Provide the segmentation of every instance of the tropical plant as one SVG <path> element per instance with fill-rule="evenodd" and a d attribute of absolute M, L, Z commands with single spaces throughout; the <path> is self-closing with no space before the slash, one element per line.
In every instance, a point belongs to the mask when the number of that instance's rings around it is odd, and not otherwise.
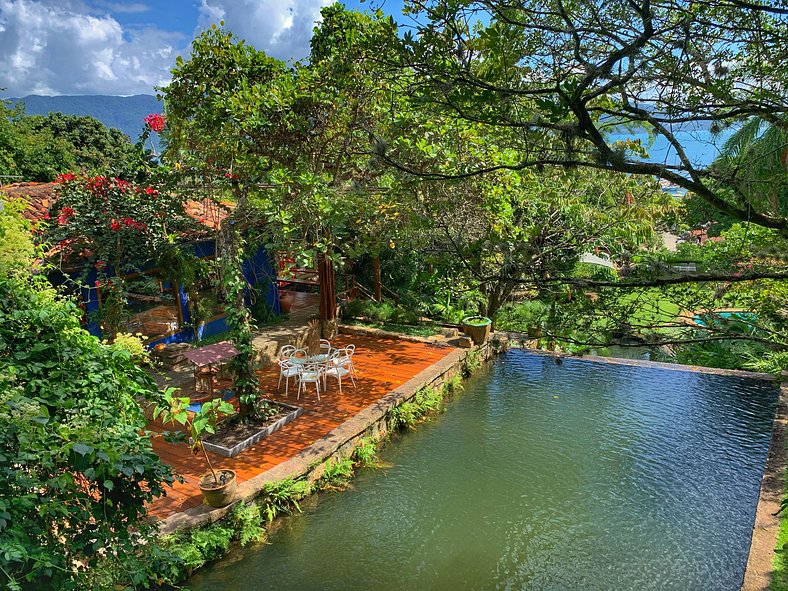
<path fill-rule="evenodd" d="M 154 407 L 153 414 L 154 419 L 160 418 L 166 424 L 181 425 L 187 430 L 166 434 L 171 441 L 187 441 L 193 454 L 202 452 L 214 481 L 214 486 L 219 486 L 221 480 L 217 476 L 203 443 L 205 437 L 216 433 L 217 426 L 221 419 L 234 414 L 235 410 L 232 404 L 219 398 L 203 403 L 197 412 L 190 411 L 191 400 L 187 397 L 175 397 L 173 388 L 162 392 L 162 401 Z"/>

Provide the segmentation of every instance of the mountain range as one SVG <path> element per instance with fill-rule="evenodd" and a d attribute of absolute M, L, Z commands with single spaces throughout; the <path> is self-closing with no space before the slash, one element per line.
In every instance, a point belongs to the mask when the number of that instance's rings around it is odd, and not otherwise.
<path fill-rule="evenodd" d="M 93 95 L 61 96 L 49 96 L 31 95 L 21 98 L 4 99 L 14 103 L 23 102 L 25 106 L 25 113 L 29 115 L 46 115 L 52 112 L 59 112 L 67 114 L 92 116 L 111 128 L 116 128 L 122 131 L 134 142 L 138 139 L 144 125 L 143 120 L 149 113 L 163 113 L 163 103 L 157 100 L 154 95 L 142 95 L 128 96 Z"/>

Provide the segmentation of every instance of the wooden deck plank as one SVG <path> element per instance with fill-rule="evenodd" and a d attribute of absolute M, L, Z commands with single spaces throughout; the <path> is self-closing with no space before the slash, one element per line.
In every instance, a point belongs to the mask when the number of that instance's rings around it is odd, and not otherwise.
<path fill-rule="evenodd" d="M 235 470 L 241 483 L 291 458 L 347 420 L 450 353 L 451 349 L 422 343 L 354 335 L 340 335 L 334 341 L 335 347 L 353 343 L 357 347 L 354 362 L 358 374 L 357 387 L 353 388 L 349 380 L 343 380 L 343 391 L 341 396 L 335 380 L 331 380 L 319 403 L 312 387 L 298 401 L 293 390 L 286 399 L 282 383 L 281 393 L 277 391 L 278 367 L 271 367 L 259 373 L 261 390 L 273 399 L 301 406 L 306 410 L 301 417 L 234 458 L 224 458 L 212 455 L 211 460 L 214 465 Z M 186 445 L 169 444 L 159 436 L 154 436 L 153 445 L 155 452 L 184 479 L 184 483 L 176 483 L 167 496 L 156 500 L 148 507 L 151 515 L 162 518 L 200 504 L 202 500 L 197 484 L 200 476 L 209 470 L 202 455 L 192 455 Z M 150 424 L 151 431 L 159 432 L 166 428 L 159 424 Z"/>

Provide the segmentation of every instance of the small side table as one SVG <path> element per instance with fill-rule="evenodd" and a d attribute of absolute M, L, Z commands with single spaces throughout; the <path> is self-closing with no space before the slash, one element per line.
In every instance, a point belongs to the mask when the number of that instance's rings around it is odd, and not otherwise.
<path fill-rule="evenodd" d="M 195 394 L 203 391 L 200 387 L 200 381 L 204 381 L 207 386 L 207 395 L 212 398 L 214 393 L 214 376 L 221 377 L 221 365 L 214 367 L 214 365 L 224 362 L 237 356 L 240 352 L 230 343 L 226 341 L 223 341 L 218 343 L 190 350 L 182 354 L 195 365 L 194 380 L 195 378 Z"/>

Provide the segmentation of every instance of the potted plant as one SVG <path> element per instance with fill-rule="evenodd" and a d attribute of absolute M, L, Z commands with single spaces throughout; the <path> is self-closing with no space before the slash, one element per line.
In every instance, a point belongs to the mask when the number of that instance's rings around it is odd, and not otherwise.
<path fill-rule="evenodd" d="M 222 507 L 231 503 L 235 495 L 237 480 L 235 471 L 228 469 L 215 470 L 203 445 L 203 437 L 215 433 L 217 424 L 220 419 L 235 413 L 233 405 L 220 398 L 213 399 L 201 405 L 200 410 L 196 412 L 189 411 L 190 399 L 186 397 L 175 397 L 171 388 L 163 393 L 165 404 L 155 407 L 153 415 L 154 419 L 159 418 L 166 424 L 180 425 L 186 428 L 186 432 L 181 431 L 165 434 L 169 441 L 187 441 L 191 448 L 192 453 L 196 454 L 202 451 L 210 471 L 202 476 L 199 482 L 199 487 L 207 503 L 214 507 Z"/>
<path fill-rule="evenodd" d="M 491 319 L 483 316 L 470 316 L 463 319 L 462 324 L 462 331 L 473 340 L 474 344 L 479 345 L 483 344 L 491 332 Z"/>
<path fill-rule="evenodd" d="M 290 291 L 280 290 L 279 293 L 280 311 L 284 314 L 289 314 L 291 311 L 294 298 L 293 292 Z"/>

